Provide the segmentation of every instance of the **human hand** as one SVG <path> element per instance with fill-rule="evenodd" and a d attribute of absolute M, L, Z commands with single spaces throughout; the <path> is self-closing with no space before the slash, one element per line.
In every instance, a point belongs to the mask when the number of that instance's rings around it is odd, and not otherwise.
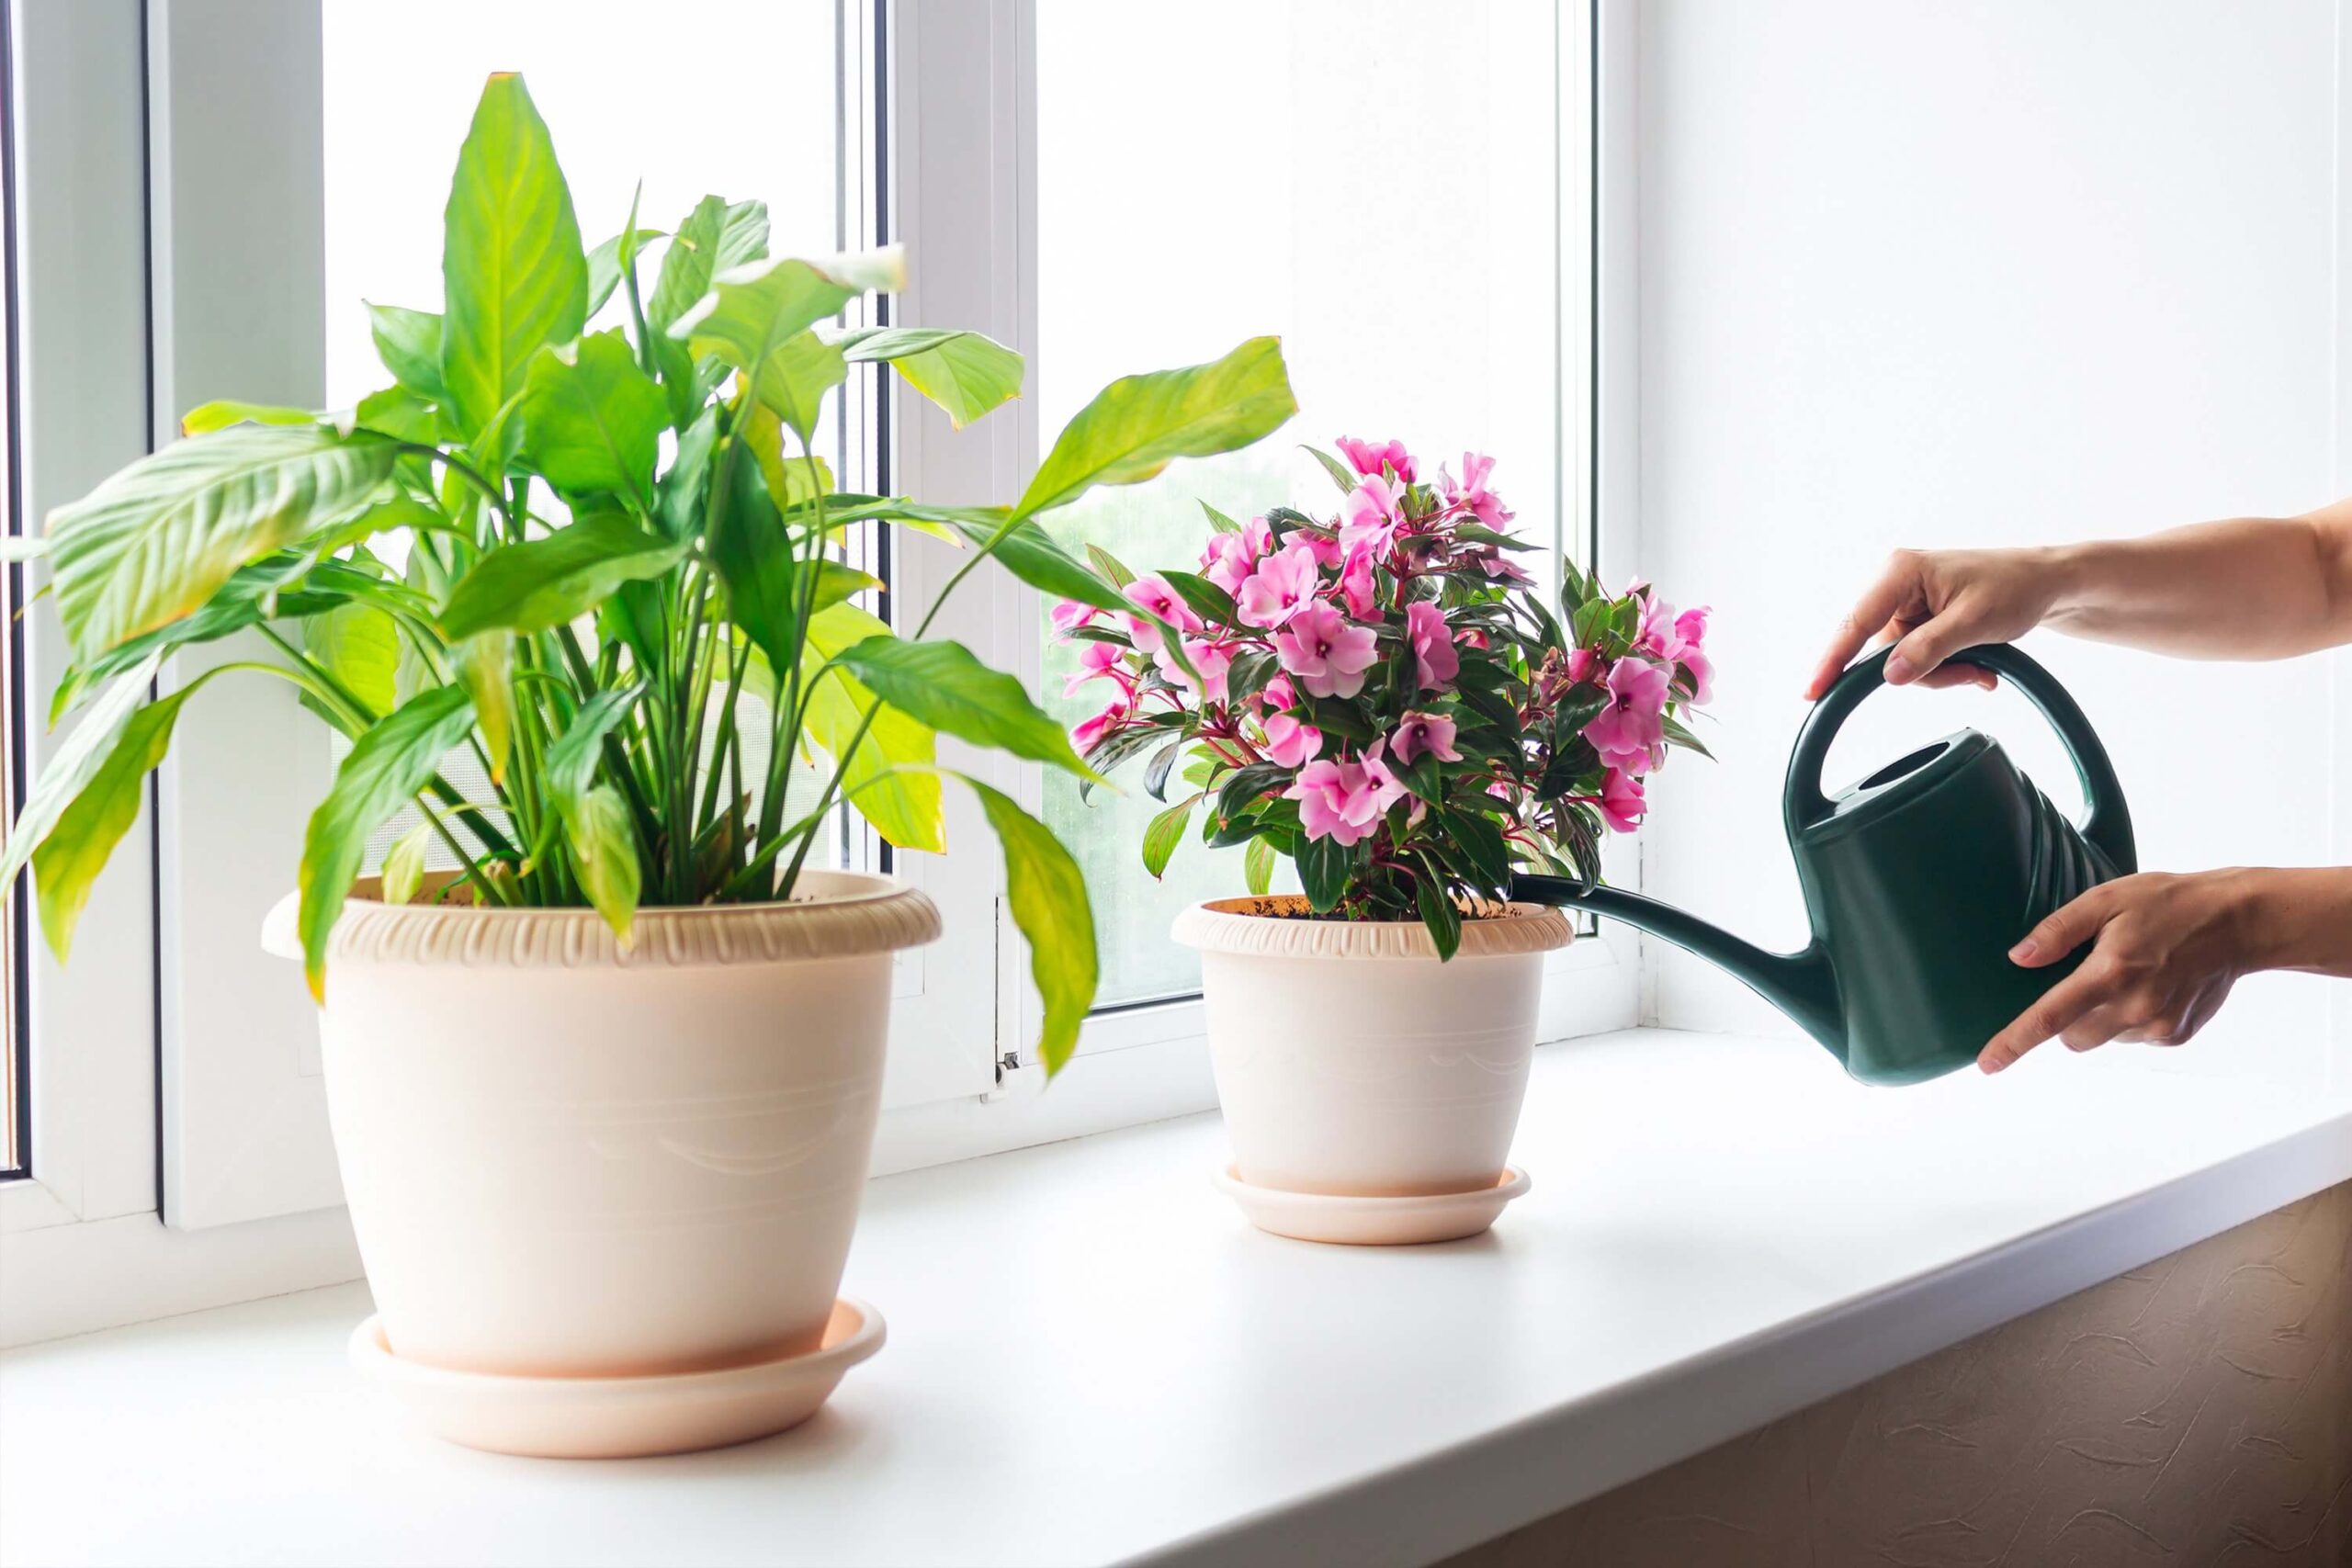
<path fill-rule="evenodd" d="M 1971 685 L 1990 689 L 1996 682 L 1991 672 L 1973 666 L 1943 664 L 1951 655 L 1977 643 L 2012 641 L 2042 622 L 2056 603 L 2060 577 L 2052 553 L 2035 549 L 1921 551 L 1895 550 L 1842 625 L 1805 690 L 1809 700 L 1819 700 L 1847 664 L 1875 637 L 1896 643 L 1883 672 L 1887 684 Z"/>
<path fill-rule="evenodd" d="M 2117 1039 L 2170 1045 L 2187 1042 L 2214 1014 L 2239 976 L 2257 966 L 2251 915 L 2263 873 L 2232 870 L 2185 875 L 2145 874 L 2125 876 L 2093 888 L 2045 919 L 2010 951 L 2011 961 L 2027 967 L 2047 967 L 2095 937 L 2097 944 L 2082 964 L 1990 1041 L 1977 1059 L 1982 1071 L 1995 1074 L 2053 1035 L 2078 1053 Z"/>

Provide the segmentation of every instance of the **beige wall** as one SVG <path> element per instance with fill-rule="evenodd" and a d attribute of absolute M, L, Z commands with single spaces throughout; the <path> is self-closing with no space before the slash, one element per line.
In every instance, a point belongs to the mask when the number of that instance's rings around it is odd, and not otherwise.
<path fill-rule="evenodd" d="M 1444 1568 L 2137 1568 L 2158 1564 L 2223 1568 L 2352 1568 L 2352 1184 L 2342 1185 L 2072 1297 L 1633 1483 L 1452 1559 Z"/>

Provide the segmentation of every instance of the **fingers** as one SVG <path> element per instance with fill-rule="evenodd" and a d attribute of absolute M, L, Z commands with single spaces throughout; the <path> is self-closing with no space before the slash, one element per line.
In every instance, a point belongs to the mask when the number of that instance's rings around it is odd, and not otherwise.
<path fill-rule="evenodd" d="M 1896 551 L 1846 618 L 1821 660 L 1805 691 L 1809 700 L 1817 700 L 1874 635 L 1896 617 L 1896 614 L 1918 599 L 1920 592 L 1918 558 L 1913 552 Z"/>
<path fill-rule="evenodd" d="M 1948 658 L 1978 641 L 1976 618 L 1962 614 L 1963 604 L 1957 600 L 1903 637 L 1887 660 L 1883 677 L 1889 685 L 1905 685 L 1936 672 Z"/>
<path fill-rule="evenodd" d="M 1989 1042 L 1977 1058 L 1980 1069 L 1987 1074 L 1999 1073 L 2038 1044 L 2061 1034 L 2105 999 L 2106 975 L 2086 968 L 2062 981 Z"/>
<path fill-rule="evenodd" d="M 1954 687 L 1970 687 L 1988 691 L 1996 689 L 1998 682 L 1994 672 L 1977 666 L 1962 663 L 1946 663 L 1911 682 L 1920 687 L 1929 689 L 1943 689 Z"/>
<path fill-rule="evenodd" d="M 2129 895 L 2124 886 L 2136 879 L 2128 877 L 2097 886 L 2041 920 L 2009 951 L 2010 961 L 2025 967 L 2042 967 L 2061 960 L 2104 927 L 2115 913 L 2121 899 Z"/>

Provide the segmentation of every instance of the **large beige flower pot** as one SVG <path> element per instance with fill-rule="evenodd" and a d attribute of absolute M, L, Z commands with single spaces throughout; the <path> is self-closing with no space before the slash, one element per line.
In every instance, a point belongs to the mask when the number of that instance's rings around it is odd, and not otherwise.
<path fill-rule="evenodd" d="M 1544 954 L 1568 943 L 1573 930 L 1561 911 L 1527 904 L 1464 923 L 1457 955 L 1442 964 L 1419 922 L 1354 922 L 1303 919 L 1304 898 L 1277 896 L 1210 901 L 1183 911 L 1174 923 L 1175 939 L 1202 952 L 1208 1033 L 1216 1078 L 1240 1184 L 1261 1191 L 1390 1200 L 1492 1191 L 1503 1179 L 1534 1045 Z"/>
<path fill-rule="evenodd" d="M 345 1191 L 386 1344 L 401 1360 L 463 1371 L 564 1378 L 684 1372 L 816 1350 L 832 1314 L 870 1158 L 882 1085 L 893 952 L 936 938 L 939 917 L 926 897 L 881 876 L 823 872 L 803 875 L 803 898 L 783 905 L 640 910 L 626 951 L 594 912 L 387 905 L 356 897 L 333 934 L 321 1028 L 331 1117 Z M 264 940 L 272 953 L 299 956 L 290 900 L 273 914 Z"/>

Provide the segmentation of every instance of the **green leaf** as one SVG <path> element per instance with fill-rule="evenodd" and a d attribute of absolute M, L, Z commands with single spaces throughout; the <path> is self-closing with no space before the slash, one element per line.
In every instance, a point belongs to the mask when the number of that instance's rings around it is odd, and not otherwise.
<path fill-rule="evenodd" d="M 450 648 L 454 672 L 473 704 L 493 784 L 504 783 L 515 720 L 515 704 L 512 682 L 512 632 L 500 628 L 455 641 Z"/>
<path fill-rule="evenodd" d="M 1334 838 L 1302 838 L 1294 858 L 1304 891 L 1316 913 L 1327 913 L 1335 908 L 1347 890 L 1356 857 L 1352 848 L 1340 845 Z"/>
<path fill-rule="evenodd" d="M 406 387 L 393 386 L 365 396 L 340 428 L 345 435 L 356 430 L 367 430 L 420 445 L 435 445 L 449 437 L 437 406 L 420 399 Z"/>
<path fill-rule="evenodd" d="M 1252 895 L 1263 897 L 1270 891 L 1275 864 L 1276 855 L 1272 844 L 1263 838 L 1252 838 L 1245 850 L 1245 874 L 1248 889 Z"/>
<path fill-rule="evenodd" d="M 978 333 L 956 329 L 871 327 L 847 333 L 836 341 L 849 362 L 888 362 L 911 387 L 947 413 L 954 427 L 960 430 L 1020 393 L 1025 366 L 1022 355 Z"/>
<path fill-rule="evenodd" d="M 584 336 L 577 344 L 541 349 L 528 367 L 524 394 L 522 450 L 556 491 L 571 496 L 608 491 L 629 499 L 641 513 L 653 508 L 652 478 L 660 434 L 668 423 L 667 405 L 659 387 L 639 369 L 625 336 L 618 330 Z"/>
<path fill-rule="evenodd" d="M 624 946 L 628 943 L 639 894 L 640 874 L 633 822 L 626 802 L 615 786 L 599 784 L 562 813 L 567 849 L 583 892 Z"/>
<path fill-rule="evenodd" d="M 542 345 L 577 337 L 587 317 L 588 271 L 572 203 L 548 130 L 517 73 L 497 72 L 487 80 L 458 160 L 445 215 L 444 283 L 447 312 L 438 359 L 448 402 L 465 430 L 482 431 L 523 387 L 530 360 Z"/>
<path fill-rule="evenodd" d="M 1134 613 L 1136 606 L 1120 593 L 1115 586 L 1068 554 L 1035 520 L 1022 519 L 997 543 L 992 557 L 1021 581 L 1046 593 L 1105 609 Z M 976 546 L 984 546 L 997 532 L 997 526 L 983 520 L 957 517 L 952 525 Z"/>
<path fill-rule="evenodd" d="M 673 460 L 657 485 L 656 521 L 671 537 L 683 540 L 699 535 L 711 469 L 710 457 L 717 446 L 718 411 L 715 406 L 707 408 L 682 429 Z"/>
<path fill-rule="evenodd" d="M 1357 487 L 1359 477 L 1351 467 L 1321 449 L 1309 444 L 1301 444 L 1301 448 L 1316 458 L 1344 495 L 1351 493 Z"/>
<path fill-rule="evenodd" d="M 1244 447 L 1276 429 L 1297 410 L 1276 338 L 1251 338 L 1215 363 L 1121 378 L 1105 389 L 1065 427 L 1014 510 L 1025 516 L 1068 503 L 1095 486 L 1139 483 L 1159 475 L 1173 459 L 1214 455 Z"/>
<path fill-rule="evenodd" d="M 48 944 L 60 964 L 65 963 L 73 936 L 95 881 L 134 821 L 144 800 L 144 779 L 164 757 L 180 706 L 197 687 L 193 684 L 133 712 L 33 852 L 39 917 Z M 21 820 L 15 831 L 22 840 L 32 837 Z"/>
<path fill-rule="evenodd" d="M 1461 911 L 1447 887 L 1442 871 L 1426 853 L 1416 856 L 1420 873 L 1415 877 L 1417 906 L 1424 925 L 1429 931 L 1442 962 L 1450 960 L 1458 950 L 1462 928 Z"/>
<path fill-rule="evenodd" d="M 893 636 L 885 623 L 854 604 L 836 604 L 811 619 L 804 658 L 805 733 L 838 764 L 868 710 L 875 709 L 872 725 L 845 766 L 843 795 L 887 841 L 900 849 L 944 852 L 945 840 L 939 781 L 930 769 L 936 760 L 936 732 L 915 717 L 887 704 L 875 710 L 876 695 L 838 664 L 818 674 L 824 662 L 847 648 L 872 638 Z"/>
<path fill-rule="evenodd" d="M 1204 501 L 1199 503 L 1215 531 L 1220 533 L 1238 533 L 1242 531 L 1240 525 L 1228 515 Z"/>
<path fill-rule="evenodd" d="M 1008 908 L 1030 948 L 1032 976 L 1044 1005 L 1038 1052 L 1050 1078 L 1072 1055 L 1080 1029 L 1093 1002 L 1099 978 L 1096 936 L 1087 889 L 1076 861 L 1048 829 L 1009 797 L 969 775 L 957 775 L 975 791 L 1003 850 L 1006 871 Z"/>
<path fill-rule="evenodd" d="M 439 313 L 367 303 L 372 338 L 382 364 L 397 383 L 427 402 L 439 403 L 447 400 L 440 367 L 444 320 Z"/>
<path fill-rule="evenodd" d="M 388 905 L 404 905 L 412 901 L 422 885 L 426 855 L 433 837 L 433 822 L 429 819 L 421 820 L 393 843 L 381 863 L 379 890 L 381 900 Z"/>
<path fill-rule="evenodd" d="M 304 650 L 345 688 L 365 705 L 370 720 L 389 713 L 396 706 L 395 682 L 401 651 L 397 624 L 390 614 L 371 604 L 350 602 L 307 619 L 303 624 Z"/>
<path fill-rule="evenodd" d="M 548 794 L 562 810 L 567 801 L 576 806 L 591 786 L 605 739 L 622 720 L 644 690 L 639 684 L 602 691 L 583 704 L 562 733 L 548 748 L 545 764 L 545 783 Z"/>
<path fill-rule="evenodd" d="M 1160 574 L 1193 610 L 1215 626 L 1233 626 L 1237 619 L 1235 602 L 1226 590 L 1196 574 L 1170 569 Z"/>
<path fill-rule="evenodd" d="M 306 977 L 313 998 L 322 1001 L 327 942 L 363 861 L 368 839 L 374 829 L 426 785 L 447 750 L 460 743 L 473 722 L 472 705 L 459 687 L 431 687 L 361 734 L 337 771 L 333 786 L 308 823 L 298 877 L 300 895 L 299 924 L 303 943 Z"/>
<path fill-rule="evenodd" d="M 1202 797 L 1200 794 L 1195 795 L 1157 814 L 1148 826 L 1143 839 L 1142 856 L 1146 869 L 1156 880 L 1161 878 L 1177 846 L 1181 842 L 1193 808 Z"/>
<path fill-rule="evenodd" d="M 715 276 L 712 290 L 668 328 L 670 336 L 684 340 L 693 355 L 712 355 L 741 373 L 753 400 L 767 405 L 806 438 L 814 427 L 813 402 L 847 374 L 839 347 L 820 342 L 808 329 L 840 311 L 849 300 L 875 288 L 895 288 L 903 282 L 902 258 L 894 247 L 884 252 L 832 258 L 820 264 L 790 257 L 752 265 Z"/>
<path fill-rule="evenodd" d="M 119 470 L 85 498 L 51 513 L 49 522 L 58 609 L 77 657 L 85 660 L 187 615 L 207 603 L 240 568 L 366 507 L 390 472 L 398 452 L 390 441 L 364 433 L 348 437 L 316 423 L 299 426 L 244 424 L 174 444 Z"/>
<path fill-rule="evenodd" d="M 662 230 L 636 228 L 613 235 L 592 249 L 586 255 L 588 284 L 586 317 L 592 320 L 617 289 L 626 270 L 648 242 L 664 237 Z M 622 254 L 624 243 L 629 244 L 629 254 L 625 258 Z"/>
<path fill-rule="evenodd" d="M 698 359 L 684 344 L 669 335 L 669 328 L 710 290 L 713 277 L 765 256 L 769 220 L 764 203 L 754 201 L 729 205 L 708 195 L 684 221 L 665 254 L 660 276 L 645 308 L 654 360 L 662 378 L 673 424 L 683 429 L 693 422 L 719 375 L 718 360 L 706 356 Z"/>
<path fill-rule="evenodd" d="M 1662 734 L 1671 744 L 1690 750 L 1713 760 L 1713 754 L 1693 731 L 1671 715 L 1661 714 Z"/>
<path fill-rule="evenodd" d="M 842 651 L 840 661 L 884 701 L 938 731 L 1028 760 L 1052 764 L 1091 783 L 1104 782 L 1078 757 L 1062 728 L 1033 702 L 1016 677 L 989 668 L 960 644 L 946 640 L 908 641 L 894 637 L 870 637 Z"/>
<path fill-rule="evenodd" d="M 756 465 L 737 462 L 720 465 L 732 488 L 729 503 L 718 509 L 717 525 L 708 542 L 710 558 L 728 591 L 728 614 L 768 659 L 771 669 L 788 670 L 800 652 L 802 603 L 808 595 L 811 613 L 842 602 L 876 583 L 875 579 L 827 558 L 817 563 L 818 579 L 812 589 L 805 580 L 811 564 L 794 556 L 789 537 L 769 497 Z"/>
<path fill-rule="evenodd" d="M 183 437 L 208 434 L 242 423 L 253 423 L 297 426 L 319 423 L 321 416 L 311 412 L 294 408 L 232 400 L 216 400 L 200 405 L 186 413 L 180 421 L 180 433 Z"/>
<path fill-rule="evenodd" d="M 1117 588 L 1125 588 L 1136 581 L 1136 574 L 1110 552 L 1097 545 L 1089 542 L 1086 547 L 1088 556 L 1103 577 Z M 1123 598 L 1122 604 L 1132 609 Z"/>
<path fill-rule="evenodd" d="M 446 634 L 454 642 L 496 627 L 532 633 L 566 624 L 590 612 L 625 582 L 660 578 L 684 556 L 684 543 L 645 530 L 621 513 L 607 512 L 584 516 L 544 537 L 491 549 L 455 586 L 438 617 Z"/>

